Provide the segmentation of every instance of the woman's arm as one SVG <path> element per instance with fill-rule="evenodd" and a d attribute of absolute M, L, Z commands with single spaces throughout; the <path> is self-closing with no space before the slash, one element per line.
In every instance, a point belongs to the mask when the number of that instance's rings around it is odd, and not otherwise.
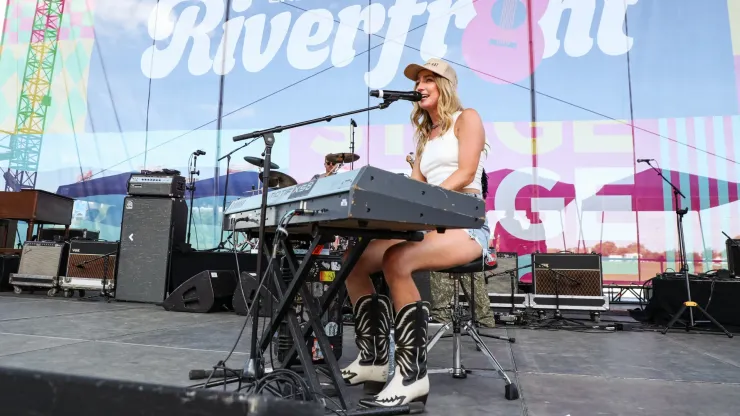
<path fill-rule="evenodd" d="M 458 139 L 458 147 L 459 151 L 458 160 L 458 169 L 449 176 L 440 186 L 446 189 L 456 191 L 460 191 L 474 180 L 480 159 L 485 143 L 485 133 L 482 121 L 478 113 L 473 109 L 465 109 L 458 118 L 454 126 L 455 134 Z"/>
<path fill-rule="evenodd" d="M 426 182 L 426 178 L 423 176 L 420 170 L 420 157 L 416 156 L 414 161 L 412 171 L 411 178 L 417 180 L 417 181 Z"/>

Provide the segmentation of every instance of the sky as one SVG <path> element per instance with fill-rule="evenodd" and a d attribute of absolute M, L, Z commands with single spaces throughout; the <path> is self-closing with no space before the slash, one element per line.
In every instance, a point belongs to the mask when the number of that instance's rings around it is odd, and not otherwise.
<path fill-rule="evenodd" d="M 633 160 L 640 156 L 655 157 L 665 168 L 739 182 L 735 148 L 718 151 L 717 138 L 703 133 L 679 136 L 673 125 L 684 125 L 688 119 L 733 117 L 738 114 L 738 91 L 728 2 L 699 0 L 566 0 L 561 2 L 533 0 L 536 71 L 530 78 L 526 9 L 516 0 L 383 0 L 374 2 L 301 0 L 233 0 L 229 16 L 228 46 L 233 46 L 233 65 L 224 77 L 222 132 L 217 131 L 221 55 L 217 51 L 224 38 L 225 2 L 218 0 L 160 0 L 158 10 L 156 0 L 73 0 L 75 13 L 88 13 L 94 27 L 85 79 L 78 89 L 83 92 L 82 124 L 71 129 L 60 128 L 44 137 L 40 171 L 56 172 L 40 179 L 47 188 L 74 181 L 77 174 L 89 171 L 98 176 L 156 166 L 184 169 L 189 154 L 200 148 L 209 154 L 199 159 L 203 179 L 226 167 L 216 159 L 242 144 L 230 140 L 236 134 L 362 108 L 380 103 L 367 95 L 369 89 L 409 90 L 413 85 L 401 73 L 407 64 L 438 55 L 452 63 L 458 74 L 463 104 L 479 111 L 503 157 L 488 159 L 487 170 L 531 166 L 531 157 L 500 146 L 501 141 L 529 143 L 527 124 L 535 118 L 544 134 L 552 130 L 562 151 L 540 155 L 540 162 L 566 180 L 576 181 L 574 167 L 588 167 L 591 156 L 579 156 L 574 137 L 586 131 L 568 123 L 634 119 L 641 128 L 626 153 L 602 134 L 593 135 L 612 151 L 614 171 L 600 173 L 605 182 L 634 167 Z M 412 146 L 407 126 L 411 104 L 399 101 L 387 109 L 352 115 L 360 126 L 356 131 L 361 159 L 391 170 L 404 169 L 403 157 Z M 274 156 L 277 163 L 297 177 L 308 177 L 325 152 L 346 150 L 349 117 L 321 124 L 319 128 L 279 134 Z M 235 155 L 231 165 L 248 169 L 241 157 L 261 154 L 260 142 Z M 1 93 L 7 97 L 16 93 L 6 82 Z M 0 120 L 15 109 L 0 108 Z M 534 106 L 531 100 L 532 81 L 535 88 Z"/>

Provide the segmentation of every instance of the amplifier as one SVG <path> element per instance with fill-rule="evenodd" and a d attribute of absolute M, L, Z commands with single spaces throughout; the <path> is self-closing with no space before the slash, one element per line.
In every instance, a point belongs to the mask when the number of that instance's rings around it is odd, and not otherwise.
<path fill-rule="evenodd" d="M 133 196 L 155 196 L 175 198 L 182 198 L 185 193 L 185 178 L 179 175 L 151 174 L 141 174 L 132 174 L 128 182 L 128 195 Z"/>
<path fill-rule="evenodd" d="M 341 256 L 321 255 L 316 257 L 306 280 L 308 291 L 315 300 L 316 305 L 334 280 L 336 272 L 340 270 L 342 263 Z M 342 339 L 343 333 L 342 306 L 346 291 L 343 285 L 338 294 L 332 301 L 327 311 L 321 318 L 321 322 L 333 350 L 334 355 L 338 361 L 342 354 Z M 288 352 L 293 345 L 293 340 L 286 320 L 280 324 L 278 331 L 278 340 L 277 357 L 280 362 L 284 361 Z M 311 355 L 314 363 L 319 364 L 324 362 L 323 354 L 315 337 L 310 337 L 307 342 L 306 347 Z M 294 307 L 299 325 L 305 324 L 308 320 L 308 311 L 299 292 L 296 297 Z M 286 258 L 282 256 L 279 269 L 286 284 L 292 280 Z M 297 358 L 289 364 L 298 364 Z"/>
<path fill-rule="evenodd" d="M 64 275 L 64 266 L 66 265 L 68 253 L 68 244 L 64 243 L 50 242 L 27 241 L 24 245 L 21 256 L 18 273 L 10 273 L 9 283 L 14 287 L 15 293 L 20 294 L 24 287 L 33 288 L 37 287 L 42 288 L 49 288 L 48 295 L 53 297 L 57 291 L 59 276 Z"/>
<path fill-rule="evenodd" d="M 70 296 L 72 290 L 101 290 L 105 289 L 110 291 L 115 288 L 115 281 L 119 246 L 119 242 L 95 241 L 78 241 L 72 240 L 70 244 L 69 257 L 67 263 L 66 272 L 60 283 L 66 297 Z"/>
<path fill-rule="evenodd" d="M 740 239 L 732 239 L 734 240 L 726 239 L 726 250 L 728 262 L 728 268 L 731 274 L 736 277 L 740 277 Z"/>
<path fill-rule="evenodd" d="M 609 310 L 608 297 L 604 295 L 602 290 L 603 278 L 601 259 L 600 254 L 558 253 L 534 253 L 532 257 L 533 281 L 531 301 L 533 308 L 546 309 L 556 309 L 558 296 L 561 310 L 583 310 L 592 311 Z"/>
<path fill-rule="evenodd" d="M 38 241 L 64 241 L 65 229 L 63 228 L 44 228 L 39 231 Z M 67 240 L 76 239 L 84 239 L 97 240 L 99 237 L 99 231 L 89 231 L 86 229 L 76 229 L 70 228 Z"/>

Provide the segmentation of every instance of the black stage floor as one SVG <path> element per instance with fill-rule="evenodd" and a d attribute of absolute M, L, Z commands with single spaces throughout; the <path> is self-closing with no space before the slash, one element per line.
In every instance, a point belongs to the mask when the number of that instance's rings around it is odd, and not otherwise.
<path fill-rule="evenodd" d="M 552 415 L 556 416 L 631 415 L 739 415 L 740 404 L 740 338 L 729 339 L 722 335 L 686 333 L 678 330 L 665 336 L 652 330 L 588 333 L 560 330 L 508 329 L 483 330 L 516 337 L 515 345 L 487 338 L 487 344 L 507 371 L 518 381 L 521 400 L 506 401 L 502 381 L 491 371 L 477 371 L 460 381 L 442 373 L 430 375 L 432 390 L 426 411 L 427 415 Z M 244 318 L 230 313 L 194 314 L 167 312 L 156 306 L 97 301 L 2 294 L 0 298 L 0 366 L 181 386 L 196 384 L 188 379 L 188 369 L 211 367 L 224 357 L 235 341 Z M 452 362 L 451 338 L 441 340 L 429 354 L 429 367 L 447 367 Z M 462 356 L 466 367 L 488 369 L 488 364 L 468 337 L 464 337 Z M 239 368 L 246 357 L 248 342 L 247 332 L 229 363 L 231 367 Z M 341 363 L 351 361 L 357 352 L 351 339 L 352 327 L 345 327 L 345 346 Z M 360 389 L 350 389 L 354 394 L 361 395 Z"/>

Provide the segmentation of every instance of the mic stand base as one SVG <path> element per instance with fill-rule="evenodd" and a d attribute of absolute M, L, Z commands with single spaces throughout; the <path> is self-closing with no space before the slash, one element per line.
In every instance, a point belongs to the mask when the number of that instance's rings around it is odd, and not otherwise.
<path fill-rule="evenodd" d="M 728 338 L 733 338 L 733 334 L 728 331 L 696 302 L 692 301 L 685 301 L 679 309 L 677 313 L 673 315 L 670 321 L 661 333 L 666 334 L 674 325 L 679 318 L 684 312 L 688 307 L 691 314 L 692 311 L 691 307 L 696 309 L 708 319 L 711 323 L 722 331 Z M 685 327 L 686 332 L 688 332 L 693 328 L 695 328 L 695 325 L 690 325 L 686 324 Z"/>
<path fill-rule="evenodd" d="M 553 318 L 548 319 L 541 323 L 541 326 L 550 327 L 554 327 L 557 323 L 561 323 L 556 326 L 563 327 L 571 327 L 567 325 L 562 325 L 566 322 L 572 324 L 572 327 L 582 327 L 586 327 L 586 324 L 575 320 L 563 317 L 560 310 L 556 309 L 554 312 Z"/>

